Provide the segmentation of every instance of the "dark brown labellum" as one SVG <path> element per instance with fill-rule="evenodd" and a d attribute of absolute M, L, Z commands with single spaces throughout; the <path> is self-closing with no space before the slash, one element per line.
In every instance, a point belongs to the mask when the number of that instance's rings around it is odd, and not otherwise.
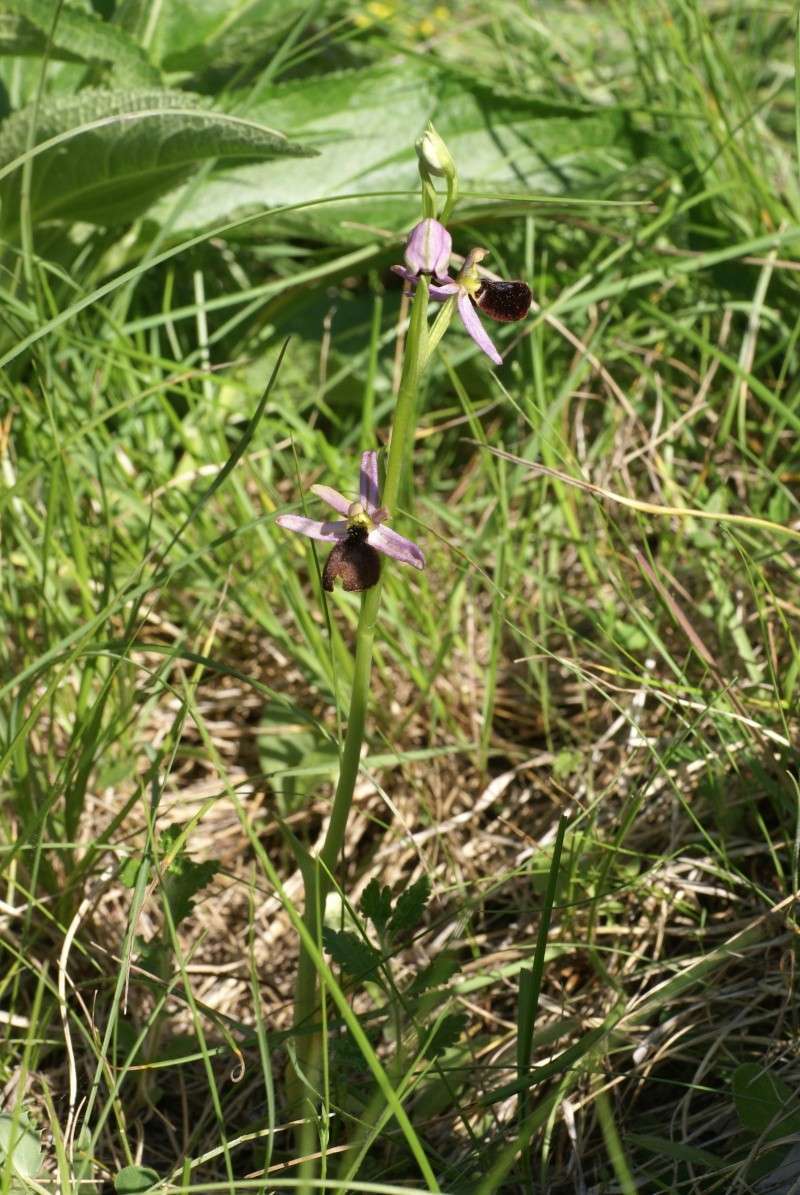
<path fill-rule="evenodd" d="M 533 293 L 524 281 L 499 281 L 483 279 L 475 297 L 475 301 L 480 310 L 494 320 L 502 322 L 517 322 L 528 315 Z"/>
<path fill-rule="evenodd" d="M 346 537 L 335 544 L 325 564 L 323 572 L 323 588 L 329 592 L 333 590 L 335 580 L 340 579 L 345 590 L 349 592 L 359 592 L 372 587 L 377 583 L 380 573 L 380 556 L 376 549 L 366 542 L 367 531 L 364 527 L 353 526 L 348 529 Z"/>

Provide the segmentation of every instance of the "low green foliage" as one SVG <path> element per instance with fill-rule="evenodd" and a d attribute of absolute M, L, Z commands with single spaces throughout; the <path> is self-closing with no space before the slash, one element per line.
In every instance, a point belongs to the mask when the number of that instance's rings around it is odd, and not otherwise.
<path fill-rule="evenodd" d="M 18 18 L 20 22 L 16 35 L 26 48 L 18 47 L 14 40 L 3 48 L 5 53 L 46 53 L 56 58 L 113 69 L 116 84 L 132 87 L 157 87 L 161 81 L 159 72 L 150 62 L 144 49 L 118 25 L 100 19 L 98 15 L 66 4 L 60 5 L 54 0 L 3 0 L 2 9 Z M 36 30 L 38 36 L 31 38 L 31 30 Z"/>
<path fill-rule="evenodd" d="M 399 937 L 418 926 L 420 922 L 431 891 L 430 879 L 427 875 L 423 875 L 416 881 L 401 892 L 396 901 L 388 923 L 388 932 L 391 937 Z"/>
<path fill-rule="evenodd" d="M 351 976 L 356 979 L 372 978 L 380 965 L 381 959 L 380 953 L 356 934 L 349 931 L 337 931 L 327 927 L 323 931 L 324 945 L 335 963 Z"/>
<path fill-rule="evenodd" d="M 732 1086 L 737 1113 L 744 1128 L 773 1139 L 800 1132 L 800 1108 L 792 1088 L 760 1063 L 743 1063 L 735 1069 L 732 1079 Z"/>
<path fill-rule="evenodd" d="M 6 1172 L 9 1168 L 18 1181 L 28 1178 L 35 1179 L 42 1169 L 43 1153 L 39 1135 L 24 1113 L 16 1117 L 3 1112 L 0 1116 L 0 1162 Z"/>
<path fill-rule="evenodd" d="M 114 1189 L 117 1195 L 138 1195 L 142 1192 L 152 1189 L 159 1181 L 159 1175 L 150 1168 L 134 1165 L 125 1167 L 114 1177 Z"/>
<path fill-rule="evenodd" d="M 360 902 L 360 911 L 373 925 L 379 936 L 383 936 L 392 913 L 392 895 L 391 888 L 387 885 L 381 885 L 377 878 L 373 877 L 365 889 Z"/>

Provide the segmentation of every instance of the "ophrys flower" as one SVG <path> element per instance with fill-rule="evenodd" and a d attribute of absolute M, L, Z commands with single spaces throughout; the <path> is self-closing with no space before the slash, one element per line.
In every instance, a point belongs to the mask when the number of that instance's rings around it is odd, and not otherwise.
<path fill-rule="evenodd" d="M 277 517 L 276 521 L 281 527 L 334 545 L 323 571 L 323 588 L 332 592 L 336 578 L 341 579 L 345 591 L 357 592 L 370 588 L 377 583 L 380 572 L 380 553 L 420 569 L 425 565 L 424 555 L 418 546 L 385 525 L 390 513 L 380 507 L 377 451 L 367 451 L 362 454 L 360 472 L 359 501 L 351 501 L 333 488 L 323 485 L 311 486 L 312 492 L 345 518 L 341 520 L 319 521 L 298 515 L 285 514 Z"/>
<path fill-rule="evenodd" d="M 502 364 L 502 358 L 480 321 L 475 308 L 499 322 L 515 322 L 524 318 L 528 313 L 532 299 L 531 288 L 523 281 L 503 281 L 486 278 L 479 273 L 479 264 L 488 253 L 486 249 L 474 248 L 467 255 L 461 269 L 455 278 L 443 274 L 442 263 L 449 259 L 450 235 L 438 221 L 428 219 L 415 226 L 407 241 L 404 266 L 395 265 L 391 268 L 414 286 L 423 272 L 434 276 L 429 289 L 430 298 L 439 301 L 454 300 L 463 325 L 476 344 L 496 364 Z M 422 252 L 422 246 L 428 247 L 427 252 Z M 447 259 L 443 254 L 447 244 Z"/>

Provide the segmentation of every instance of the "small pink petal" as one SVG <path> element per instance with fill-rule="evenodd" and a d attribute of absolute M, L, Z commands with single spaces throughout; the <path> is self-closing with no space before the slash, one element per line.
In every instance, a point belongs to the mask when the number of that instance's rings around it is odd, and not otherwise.
<path fill-rule="evenodd" d="M 465 327 L 470 336 L 486 355 L 497 365 L 502 364 L 502 358 L 495 347 L 482 325 L 467 293 L 462 290 L 459 294 L 457 303 L 460 316 Z"/>
<path fill-rule="evenodd" d="M 458 293 L 460 288 L 454 280 L 445 275 L 445 280 L 440 284 L 432 283 L 429 287 L 429 297 L 436 301 L 442 301 Z M 391 270 L 413 286 L 419 281 L 418 276 L 403 266 L 393 265 Z"/>
<path fill-rule="evenodd" d="M 371 530 L 367 537 L 367 542 L 379 551 L 399 561 L 420 569 L 424 568 L 425 564 L 424 554 L 418 546 L 412 542 L 391 529 L 382 525 Z"/>
<path fill-rule="evenodd" d="M 458 285 L 454 280 L 450 280 L 446 284 L 440 285 L 431 285 L 429 288 L 429 297 L 434 300 L 439 301 L 445 300 L 459 293 L 460 289 Z"/>
<path fill-rule="evenodd" d="M 315 484 L 310 487 L 311 491 L 339 513 L 347 515 L 352 502 L 346 498 L 336 490 L 328 486 Z"/>
<path fill-rule="evenodd" d="M 329 542 L 335 542 L 345 537 L 349 524 L 345 521 L 330 521 L 326 522 L 313 520 L 303 516 L 286 514 L 277 516 L 275 521 L 278 525 L 287 530 L 299 533 L 314 539 Z"/>
<path fill-rule="evenodd" d="M 361 503 L 369 514 L 378 508 L 379 500 L 378 477 L 378 455 L 376 451 L 371 450 L 363 453 L 361 458 L 360 475 L 360 499 Z"/>

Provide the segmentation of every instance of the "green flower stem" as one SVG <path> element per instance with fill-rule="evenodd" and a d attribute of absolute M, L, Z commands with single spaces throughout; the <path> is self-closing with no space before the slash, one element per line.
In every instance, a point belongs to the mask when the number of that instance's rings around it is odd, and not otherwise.
<path fill-rule="evenodd" d="M 385 479 L 381 497 L 382 506 L 393 512 L 398 500 L 405 463 L 410 456 L 415 431 L 414 422 L 418 385 L 427 356 L 427 321 L 429 286 L 427 278 L 423 276 L 418 282 L 412 307 L 401 378 L 394 415 Z"/>
<path fill-rule="evenodd" d="M 347 727 L 340 762 L 340 770 L 325 840 L 317 859 L 304 870 L 305 907 L 304 921 L 315 942 L 319 942 L 326 899 L 332 888 L 344 840 L 360 763 L 369 698 L 373 650 L 382 586 L 380 581 L 363 595 L 356 639 L 354 671 Z M 428 281 L 420 280 L 413 301 L 398 397 L 395 409 L 384 485 L 380 503 L 391 512 L 396 506 L 406 465 L 413 444 L 417 389 L 427 355 Z M 296 1039 L 297 1065 L 288 1082 L 289 1110 L 292 1115 L 305 1117 L 296 1138 L 299 1155 L 307 1157 L 315 1152 L 317 1139 L 315 1121 L 310 1115 L 308 1083 L 317 1091 L 321 1082 L 320 1056 L 321 1040 L 319 1031 L 312 1028 L 317 1012 L 317 972 L 310 954 L 301 947 L 295 998 L 294 1022 L 301 1035 Z M 313 1179 L 317 1169 L 315 1160 L 299 1166 L 300 1179 Z"/>
<path fill-rule="evenodd" d="M 423 218 L 435 218 L 437 213 L 438 203 L 438 195 L 430 177 L 425 177 L 422 182 L 422 204 Z"/>
<path fill-rule="evenodd" d="M 447 176 L 447 196 L 445 204 L 439 217 L 441 223 L 446 226 L 452 215 L 458 196 L 458 178 L 454 173 Z"/>
<path fill-rule="evenodd" d="M 456 309 L 456 298 L 449 298 L 442 305 L 428 332 L 427 343 L 427 348 L 421 363 L 421 369 L 425 368 L 451 322 Z"/>

